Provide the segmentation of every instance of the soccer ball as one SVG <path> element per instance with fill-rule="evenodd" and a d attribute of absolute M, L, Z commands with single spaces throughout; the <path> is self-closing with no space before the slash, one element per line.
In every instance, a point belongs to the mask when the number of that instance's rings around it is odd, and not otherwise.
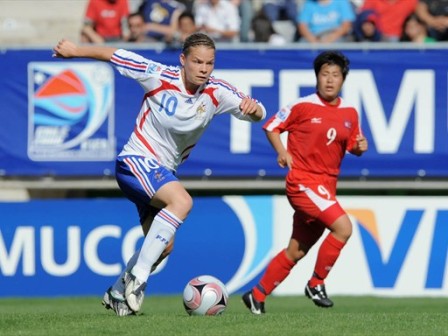
<path fill-rule="evenodd" d="M 228 292 L 223 283 L 215 277 L 208 275 L 201 275 L 190 280 L 185 287 L 183 294 L 183 303 L 185 309 L 189 315 L 218 315 L 223 313 L 227 306 L 228 302 Z"/>

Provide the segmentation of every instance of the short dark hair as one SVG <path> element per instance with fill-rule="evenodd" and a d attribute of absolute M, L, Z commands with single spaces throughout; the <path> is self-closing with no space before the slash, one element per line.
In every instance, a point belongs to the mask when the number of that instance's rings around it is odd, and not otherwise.
<path fill-rule="evenodd" d="M 195 22 L 195 17 L 193 13 L 189 11 L 185 11 L 181 13 L 178 18 L 178 22 L 179 22 L 184 18 L 189 18 L 194 24 Z"/>
<path fill-rule="evenodd" d="M 350 62 L 348 58 L 344 54 L 339 51 L 333 50 L 325 51 L 320 54 L 315 58 L 314 63 L 314 69 L 316 77 L 317 77 L 320 70 L 322 66 L 326 64 L 335 65 L 339 66 L 341 70 L 344 81 L 349 71 L 349 66 Z"/>
<path fill-rule="evenodd" d="M 182 52 L 184 55 L 188 55 L 190 51 L 191 48 L 199 46 L 203 46 L 216 50 L 215 41 L 207 35 L 203 33 L 197 32 L 199 33 L 194 33 L 188 36 L 185 41 L 183 45 Z"/>
<path fill-rule="evenodd" d="M 144 21 L 144 16 L 139 12 L 132 12 L 134 13 L 130 13 L 128 16 L 128 21 L 130 18 L 137 17 L 141 17 Z"/>

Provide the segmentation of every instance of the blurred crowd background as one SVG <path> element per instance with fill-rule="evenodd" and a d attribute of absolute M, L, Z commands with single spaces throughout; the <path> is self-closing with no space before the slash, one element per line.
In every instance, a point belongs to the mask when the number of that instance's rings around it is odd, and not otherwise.
<path fill-rule="evenodd" d="M 26 46 L 51 45 L 61 38 L 66 38 L 83 43 L 163 43 L 171 47 L 180 47 L 186 36 L 196 31 L 207 32 L 218 42 L 231 43 L 263 43 L 279 46 L 291 43 L 388 42 L 435 43 L 448 40 L 448 0 L 177 0 L 1 0 L 0 5 L 0 46 Z"/>

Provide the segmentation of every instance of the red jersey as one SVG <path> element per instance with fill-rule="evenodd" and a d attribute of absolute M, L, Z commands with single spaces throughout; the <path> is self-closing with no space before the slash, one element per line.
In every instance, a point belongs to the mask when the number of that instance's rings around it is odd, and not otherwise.
<path fill-rule="evenodd" d="M 346 151 L 350 151 L 356 142 L 357 135 L 361 133 L 357 111 L 354 107 L 348 106 L 341 97 L 337 105 L 330 105 L 316 94 L 313 94 L 299 99 L 283 108 L 268 120 L 263 127 L 266 131 L 279 133 L 288 132 L 287 149 L 293 160 L 292 167 L 287 176 L 287 187 L 292 191 L 296 190 L 299 183 L 307 184 L 323 183 L 335 189 L 341 163 Z"/>
<path fill-rule="evenodd" d="M 111 3 L 107 0 L 90 0 L 86 11 L 85 22 L 92 24 L 96 32 L 105 39 L 117 39 L 122 37 L 122 21 L 127 19 L 129 12 L 128 4 L 127 0 L 117 0 Z"/>
<path fill-rule="evenodd" d="M 408 16 L 414 12 L 418 2 L 418 0 L 365 0 L 362 6 L 361 10 L 374 10 L 378 15 L 378 25 L 381 32 L 388 37 L 392 37 L 401 38 L 403 23 Z"/>

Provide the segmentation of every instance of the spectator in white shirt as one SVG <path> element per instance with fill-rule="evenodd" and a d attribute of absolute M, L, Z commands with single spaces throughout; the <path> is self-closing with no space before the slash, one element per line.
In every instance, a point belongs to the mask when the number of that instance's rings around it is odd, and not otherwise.
<path fill-rule="evenodd" d="M 233 42 L 238 41 L 240 29 L 240 19 L 238 9 L 232 2 L 225 0 L 205 0 L 197 3 L 195 7 L 195 18 L 196 24 L 200 31 L 206 33 L 210 36 L 217 42 Z"/>

